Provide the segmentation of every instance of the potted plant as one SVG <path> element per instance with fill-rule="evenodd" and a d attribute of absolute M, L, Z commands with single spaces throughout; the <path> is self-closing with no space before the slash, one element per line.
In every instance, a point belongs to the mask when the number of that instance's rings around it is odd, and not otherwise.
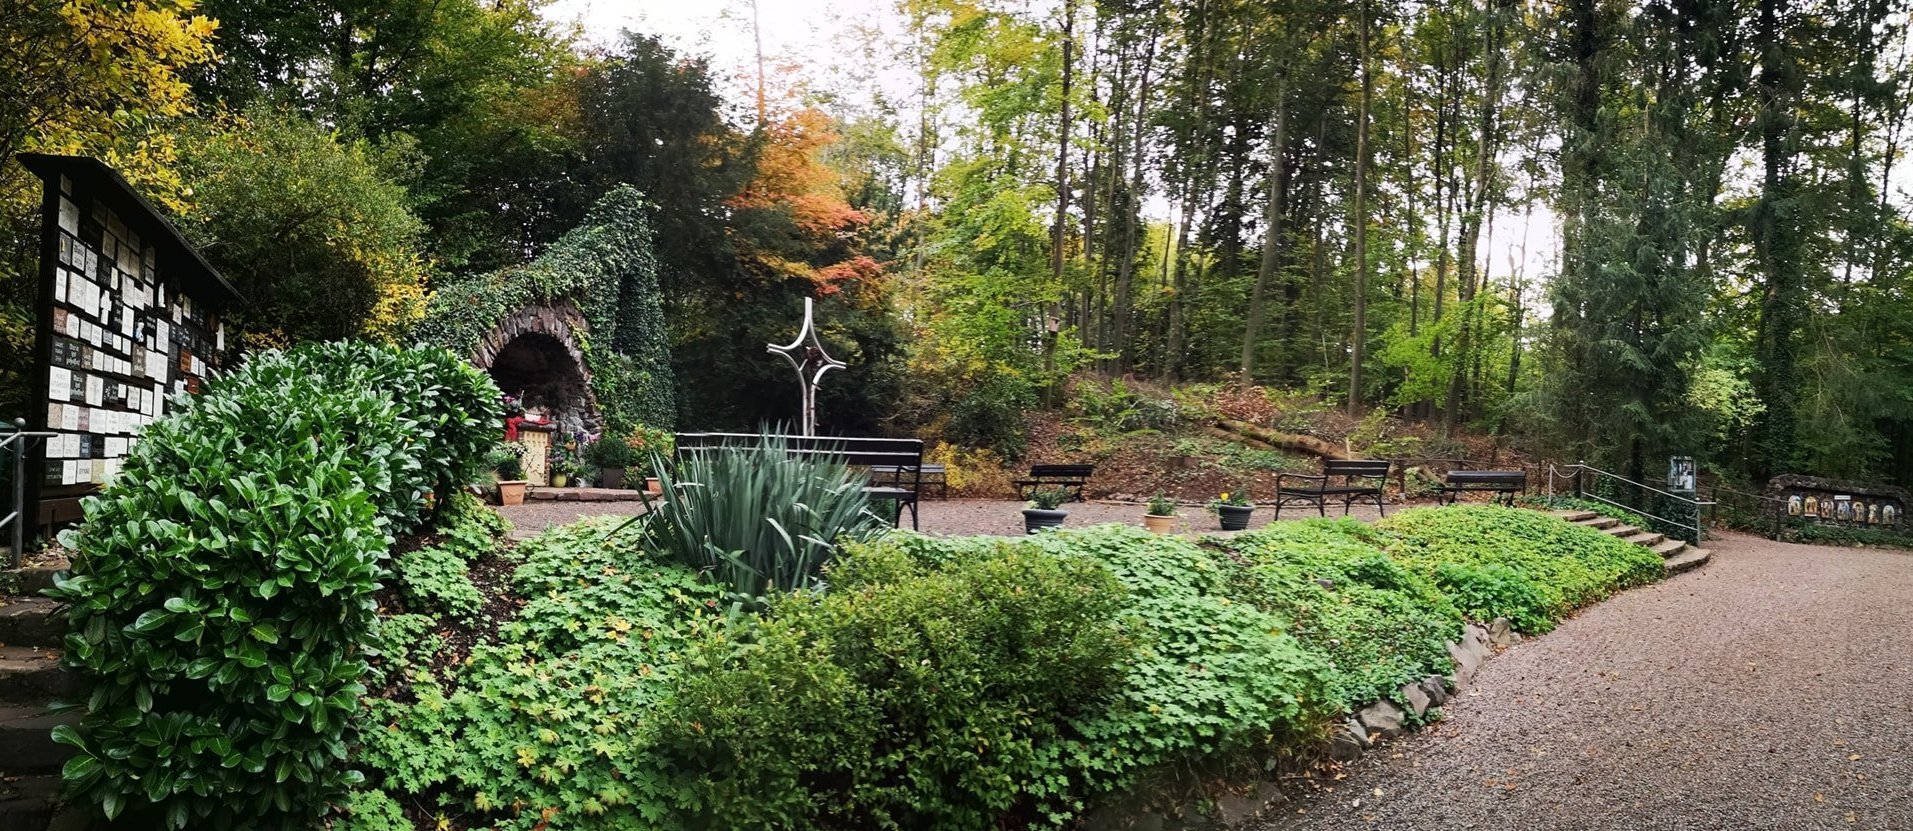
<path fill-rule="evenodd" d="M 653 496 L 663 493 L 655 467 L 665 464 L 672 455 L 676 437 L 671 432 L 640 425 L 624 438 L 625 443 L 633 449 L 635 462 L 646 468 L 645 491 Z"/>
<path fill-rule="evenodd" d="M 1253 504 L 1244 492 L 1224 492 L 1216 499 L 1209 502 L 1208 507 L 1218 515 L 1222 531 L 1237 531 L 1246 529 L 1253 511 Z"/>
<path fill-rule="evenodd" d="M 566 487 L 584 473 L 585 467 L 576 439 L 568 439 L 563 442 L 554 444 L 549 456 L 550 474 L 550 485 L 555 488 Z"/>
<path fill-rule="evenodd" d="M 505 506 L 522 504 L 528 482 L 524 477 L 522 457 L 525 450 L 525 446 L 517 442 L 505 442 L 496 447 L 488 459 L 496 477 L 495 481 L 498 503 Z"/>
<path fill-rule="evenodd" d="M 1032 534 L 1041 529 L 1060 527 L 1068 513 L 1059 507 L 1069 499 L 1069 490 L 1062 488 L 1043 488 L 1034 490 L 1026 507 L 1022 512 L 1025 518 L 1026 534 Z"/>
<path fill-rule="evenodd" d="M 1158 494 L 1148 501 L 1144 521 L 1145 526 L 1151 533 L 1162 534 L 1171 533 L 1175 524 L 1177 503 L 1166 495 Z"/>
<path fill-rule="evenodd" d="M 632 468 L 639 466 L 639 452 L 624 439 L 608 436 L 587 445 L 584 452 L 585 460 L 599 470 L 599 485 L 605 488 L 618 489 L 626 487 L 627 472 Z"/>

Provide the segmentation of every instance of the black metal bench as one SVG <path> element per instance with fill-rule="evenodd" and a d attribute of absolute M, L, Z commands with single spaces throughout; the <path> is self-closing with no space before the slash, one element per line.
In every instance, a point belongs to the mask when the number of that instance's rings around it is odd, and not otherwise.
<path fill-rule="evenodd" d="M 1045 464 L 1031 466 L 1027 478 L 1013 481 L 1019 492 L 1019 498 L 1028 499 L 1032 491 L 1040 488 L 1059 487 L 1072 491 L 1072 501 L 1084 501 L 1083 491 L 1089 477 L 1093 474 L 1094 466 L 1086 464 Z"/>
<path fill-rule="evenodd" d="M 1281 508 L 1288 504 L 1314 505 L 1321 516 L 1326 516 L 1325 503 L 1331 498 L 1340 498 L 1344 505 L 1344 516 L 1348 515 L 1353 502 L 1372 498 L 1381 512 L 1386 515 L 1382 489 L 1392 465 L 1388 460 L 1344 460 L 1328 459 L 1323 462 L 1322 474 L 1317 475 L 1289 473 L 1278 474 L 1274 517 L 1279 520 Z M 1302 484 L 1290 485 L 1288 480 L 1294 480 Z M 1333 482 L 1334 478 L 1341 478 L 1340 485 Z"/>
<path fill-rule="evenodd" d="M 1496 501 L 1502 501 L 1512 507 L 1516 493 L 1525 493 L 1527 477 L 1524 470 L 1451 470 L 1445 476 L 1443 484 L 1438 488 L 1438 499 L 1443 504 L 1453 504 L 1461 493 L 1475 491 L 1496 493 Z"/>
<path fill-rule="evenodd" d="M 941 464 L 922 464 L 916 468 L 921 477 L 921 487 L 926 492 L 932 488 L 936 488 L 936 499 L 947 499 L 947 467 Z M 869 468 L 873 477 L 894 475 L 909 472 L 905 469 L 892 465 L 876 465 Z"/>
<path fill-rule="evenodd" d="M 765 438 L 783 443 L 787 452 L 793 455 L 834 458 L 848 465 L 867 470 L 872 477 L 863 491 L 869 499 L 891 501 L 897 506 L 892 525 L 900 526 L 901 514 L 907 506 L 912 516 L 912 529 L 919 528 L 918 497 L 923 485 L 923 442 L 918 439 L 866 437 L 776 435 L 729 433 L 677 433 L 675 456 L 732 448 L 753 446 Z"/>

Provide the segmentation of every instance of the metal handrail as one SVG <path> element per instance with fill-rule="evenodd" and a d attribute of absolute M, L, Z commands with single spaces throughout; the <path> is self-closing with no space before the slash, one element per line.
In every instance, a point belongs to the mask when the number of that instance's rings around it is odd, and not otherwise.
<path fill-rule="evenodd" d="M 10 425 L 12 429 L 0 437 L 0 453 L 11 452 L 14 461 L 13 468 L 14 478 L 11 505 L 12 510 L 0 519 L 0 528 L 11 528 L 11 549 L 9 553 L 8 569 L 19 569 L 23 557 L 25 540 L 26 465 L 27 445 L 30 440 L 38 438 L 42 440 L 58 435 L 50 432 L 30 432 L 25 430 L 25 420 L 17 419 Z"/>
<path fill-rule="evenodd" d="M 1715 502 L 1686 497 L 1653 487 L 1589 465 L 1583 462 L 1566 466 L 1576 471 L 1572 476 L 1563 472 L 1553 464 L 1548 464 L 1548 492 L 1552 496 L 1554 478 L 1573 479 L 1576 484 L 1575 490 L 1577 498 L 1585 498 L 1620 508 L 1692 533 L 1688 541 L 1697 544 L 1704 539 L 1705 532 L 1701 517 L 1701 508 L 1715 506 Z M 1687 522 L 1668 518 L 1588 492 L 1580 484 L 1580 472 L 1589 472 L 1667 497 L 1672 500 L 1693 506 L 1693 521 Z"/>

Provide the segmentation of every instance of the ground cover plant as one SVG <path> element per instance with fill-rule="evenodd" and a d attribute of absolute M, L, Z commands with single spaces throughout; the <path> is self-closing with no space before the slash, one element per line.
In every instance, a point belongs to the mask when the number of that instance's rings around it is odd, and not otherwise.
<path fill-rule="evenodd" d="M 1456 638 L 1464 618 L 1449 599 L 1426 575 L 1386 555 L 1381 534 L 1358 520 L 1311 520 L 1270 525 L 1255 531 L 1216 540 L 1215 544 L 1241 559 L 1247 567 L 1236 577 L 1238 595 L 1283 618 L 1287 631 L 1307 648 L 1325 658 L 1327 680 L 1333 700 L 1352 707 L 1395 694 L 1399 686 L 1453 669 L 1445 644 Z"/>
<path fill-rule="evenodd" d="M 1648 548 L 1627 543 L 1595 529 L 1565 523 L 1538 512 L 1485 505 L 1462 505 L 1408 510 L 1375 523 L 1392 557 L 1429 576 L 1463 614 L 1480 621 L 1506 616 L 1520 632 L 1546 632 L 1569 611 L 1602 598 L 1619 589 L 1659 579 L 1664 574 L 1660 556 Z"/>
<path fill-rule="evenodd" d="M 935 538 L 900 531 L 840 546 L 818 580 L 766 591 L 760 605 L 734 605 L 734 588 L 715 570 L 696 568 L 634 524 L 608 517 L 552 530 L 514 550 L 502 602 L 487 601 L 505 620 L 460 653 L 459 621 L 402 612 L 380 620 L 374 689 L 359 757 L 372 779 L 341 806 L 340 827 L 373 831 L 421 828 L 573 829 L 1062 827 L 1102 795 L 1127 790 L 1165 771 L 1307 758 L 1336 719 L 1409 683 L 1453 669 L 1444 644 L 1459 637 L 1464 619 L 1508 614 L 1536 632 L 1579 604 L 1651 575 L 1629 545 L 1532 511 L 1475 506 L 1407 511 L 1379 527 L 1348 520 L 1308 520 L 1236 535 L 1195 540 L 1109 525 L 1021 538 Z M 1546 601 L 1527 609 L 1475 575 L 1486 572 Z"/>
<path fill-rule="evenodd" d="M 72 575 L 50 593 L 70 607 L 64 661 L 85 686 L 78 726 L 56 729 L 54 738 L 78 750 L 63 771 L 69 795 L 140 828 L 303 828 L 359 776 L 344 765 L 351 722 L 359 710 L 366 664 L 360 650 L 374 622 L 373 596 L 393 539 L 418 527 L 430 515 L 435 484 L 471 480 L 494 427 L 475 420 L 498 395 L 488 378 L 444 352 L 329 343 L 255 355 L 236 371 L 212 380 L 203 394 L 177 399 L 175 414 L 148 427 L 114 483 L 86 505 L 86 521 L 62 540 L 73 553 Z"/>

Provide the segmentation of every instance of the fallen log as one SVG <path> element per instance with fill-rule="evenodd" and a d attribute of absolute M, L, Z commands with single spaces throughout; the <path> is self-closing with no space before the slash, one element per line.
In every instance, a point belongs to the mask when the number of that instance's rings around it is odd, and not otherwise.
<path fill-rule="evenodd" d="M 1205 425 L 1201 428 L 1205 434 L 1218 439 L 1242 444 L 1252 449 L 1269 451 L 1278 450 L 1276 446 L 1260 440 L 1211 425 Z"/>
<path fill-rule="evenodd" d="M 1322 439 L 1311 436 L 1283 433 L 1244 422 L 1228 419 L 1217 419 L 1214 424 L 1221 431 L 1225 431 L 1231 439 L 1245 442 L 1253 440 L 1269 446 L 1263 449 L 1280 449 L 1313 454 L 1326 459 L 1342 460 L 1360 458 L 1344 448 Z"/>

